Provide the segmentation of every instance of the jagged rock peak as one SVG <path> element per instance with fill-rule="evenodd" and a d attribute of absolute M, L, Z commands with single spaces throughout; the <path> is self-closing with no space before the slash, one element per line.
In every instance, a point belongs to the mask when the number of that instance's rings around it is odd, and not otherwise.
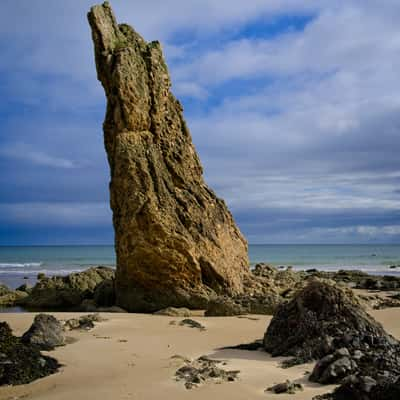
<path fill-rule="evenodd" d="M 182 107 L 170 91 L 171 83 L 167 67 L 164 60 L 160 43 L 156 41 L 148 43 L 131 27 L 124 24 L 118 25 L 109 4 L 93 6 L 88 15 L 93 37 L 98 78 L 104 87 L 107 99 L 107 110 L 103 128 L 105 144 L 111 172 L 110 190 L 117 258 L 116 291 L 118 304 L 131 311 L 152 311 L 170 306 L 195 308 L 205 307 L 210 296 L 214 294 L 240 294 L 243 290 L 243 279 L 249 272 L 247 245 L 225 204 L 205 184 L 202 175 L 202 168 L 182 113 Z"/>

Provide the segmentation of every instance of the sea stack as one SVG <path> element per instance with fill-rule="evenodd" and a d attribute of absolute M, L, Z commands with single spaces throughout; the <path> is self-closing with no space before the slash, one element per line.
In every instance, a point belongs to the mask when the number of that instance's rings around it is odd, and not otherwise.
<path fill-rule="evenodd" d="M 170 306 L 196 308 L 205 308 L 209 298 L 216 294 L 236 295 L 243 291 L 243 278 L 249 274 L 247 243 L 240 232 L 223 200 L 219 199 L 203 180 L 203 170 L 184 119 L 182 106 L 170 91 L 171 82 L 159 41 L 147 43 L 133 28 L 124 24 L 118 25 L 109 4 L 105 3 L 91 8 L 88 18 L 92 31 L 98 77 L 104 88 L 107 99 L 107 109 L 104 124 L 104 140 L 111 172 L 110 192 L 117 260 L 116 293 L 118 305 L 130 311 L 149 312 Z"/>

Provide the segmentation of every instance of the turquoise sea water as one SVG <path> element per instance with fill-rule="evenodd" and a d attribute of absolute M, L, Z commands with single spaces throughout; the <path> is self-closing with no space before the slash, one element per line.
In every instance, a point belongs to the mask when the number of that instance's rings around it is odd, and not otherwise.
<path fill-rule="evenodd" d="M 251 263 L 265 262 L 277 266 L 292 266 L 296 269 L 302 269 L 315 268 L 323 270 L 354 269 L 360 269 L 371 273 L 392 274 L 400 274 L 400 269 L 390 269 L 391 265 L 400 265 L 400 245 L 249 245 L 249 255 Z M 33 283 L 34 279 L 39 272 L 43 272 L 49 275 L 60 274 L 66 274 L 76 271 L 80 271 L 94 265 L 115 265 L 115 255 L 113 246 L 40 246 L 24 247 L 0 247 L 0 282 L 16 287 L 28 279 Z"/>

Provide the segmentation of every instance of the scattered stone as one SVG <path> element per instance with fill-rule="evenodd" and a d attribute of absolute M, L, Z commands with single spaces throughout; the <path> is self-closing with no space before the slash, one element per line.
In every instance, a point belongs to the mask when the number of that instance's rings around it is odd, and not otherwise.
<path fill-rule="evenodd" d="M 14 336 L 8 324 L 4 322 L 0 322 L 0 385 L 13 385 L 26 384 L 38 379 L 57 372 L 60 366 L 58 362 L 53 358 L 41 354 L 37 346 L 22 342 L 20 338 Z"/>
<path fill-rule="evenodd" d="M 192 328 L 196 328 L 202 331 L 205 331 L 206 329 L 202 324 L 192 319 L 185 319 L 181 321 L 180 321 L 179 325 L 182 326 L 187 326 Z"/>
<path fill-rule="evenodd" d="M 153 314 L 158 315 L 169 316 L 178 317 L 190 317 L 191 313 L 189 309 L 183 307 L 179 308 L 172 307 L 168 307 L 166 308 L 158 311 Z"/>
<path fill-rule="evenodd" d="M 178 369 L 175 374 L 177 381 L 184 381 L 186 389 L 191 389 L 209 381 L 213 381 L 214 383 L 231 382 L 236 380 L 240 371 L 227 371 L 218 367 L 218 365 L 223 361 L 210 359 L 205 356 L 203 356 L 193 361 L 191 361 L 184 358 L 182 360 L 185 365 Z"/>
<path fill-rule="evenodd" d="M 54 316 L 45 314 L 39 314 L 35 316 L 32 326 L 22 335 L 21 341 L 36 346 L 40 350 L 54 350 L 55 347 L 66 345 L 66 339 L 63 327 L 60 321 L 57 320 Z"/>
<path fill-rule="evenodd" d="M 294 394 L 298 391 L 302 391 L 304 387 L 300 384 L 286 380 L 286 382 L 280 383 L 266 389 L 266 391 L 270 391 L 276 394 L 288 393 L 286 394 Z"/>
<path fill-rule="evenodd" d="M 108 102 L 104 130 L 105 145 L 111 171 L 111 205 L 116 239 L 117 269 L 116 283 L 117 304 L 130 311 L 153 312 L 169 306 L 205 309 L 210 295 L 214 293 L 233 295 L 243 293 L 243 277 L 250 274 L 246 241 L 240 232 L 225 204 L 208 188 L 203 179 L 203 170 L 184 119 L 182 107 L 170 91 L 171 83 L 167 66 L 164 60 L 160 43 L 156 41 L 148 43 L 127 24 L 118 25 L 110 6 L 106 3 L 91 8 L 88 18 L 92 31 L 98 77 L 104 88 Z"/>
<path fill-rule="evenodd" d="M 64 321 L 64 329 L 67 330 L 74 330 L 78 329 L 83 330 L 89 330 L 95 327 L 94 321 L 95 322 L 102 322 L 106 320 L 97 313 L 94 314 L 91 314 L 82 316 L 78 318 L 74 318 Z"/>

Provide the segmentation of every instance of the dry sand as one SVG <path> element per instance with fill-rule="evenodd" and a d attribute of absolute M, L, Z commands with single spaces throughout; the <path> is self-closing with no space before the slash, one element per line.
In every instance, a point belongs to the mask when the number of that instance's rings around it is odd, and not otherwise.
<path fill-rule="evenodd" d="M 101 314 L 108 321 L 100 323 L 91 331 L 70 333 L 77 341 L 50 353 L 64 365 L 59 373 L 26 385 L 0 388 L 0 399 L 75 400 L 120 400 L 125 399 L 148 400 L 211 399 L 248 400 L 253 399 L 310 400 L 314 395 L 328 392 L 332 387 L 308 383 L 304 372 L 312 370 L 312 364 L 283 369 L 278 366 L 282 359 L 273 358 L 261 351 L 255 352 L 239 350 L 217 350 L 221 347 L 252 341 L 262 337 L 270 318 L 266 316 L 251 316 L 251 318 L 225 317 L 193 317 L 207 327 L 206 331 L 170 324 L 171 321 L 178 321 L 182 318 L 137 314 Z M 203 386 L 189 390 L 185 389 L 182 382 L 175 382 L 174 374 L 181 364 L 170 358 L 174 355 L 181 355 L 190 358 L 207 355 L 213 358 L 227 360 L 226 369 L 241 370 L 238 381 L 219 384 L 208 383 Z M 371 312 L 376 319 L 383 323 L 386 329 L 400 339 L 400 308 Z M 304 385 L 304 391 L 294 395 L 277 395 L 264 392 L 265 388 L 287 379 L 294 380 Z M 31 324 L 34 314 L 30 313 L 2 314 L 0 319 L 8 322 L 16 334 L 22 334 Z M 79 314 L 67 313 L 52 313 L 59 319 L 72 318 Z"/>

